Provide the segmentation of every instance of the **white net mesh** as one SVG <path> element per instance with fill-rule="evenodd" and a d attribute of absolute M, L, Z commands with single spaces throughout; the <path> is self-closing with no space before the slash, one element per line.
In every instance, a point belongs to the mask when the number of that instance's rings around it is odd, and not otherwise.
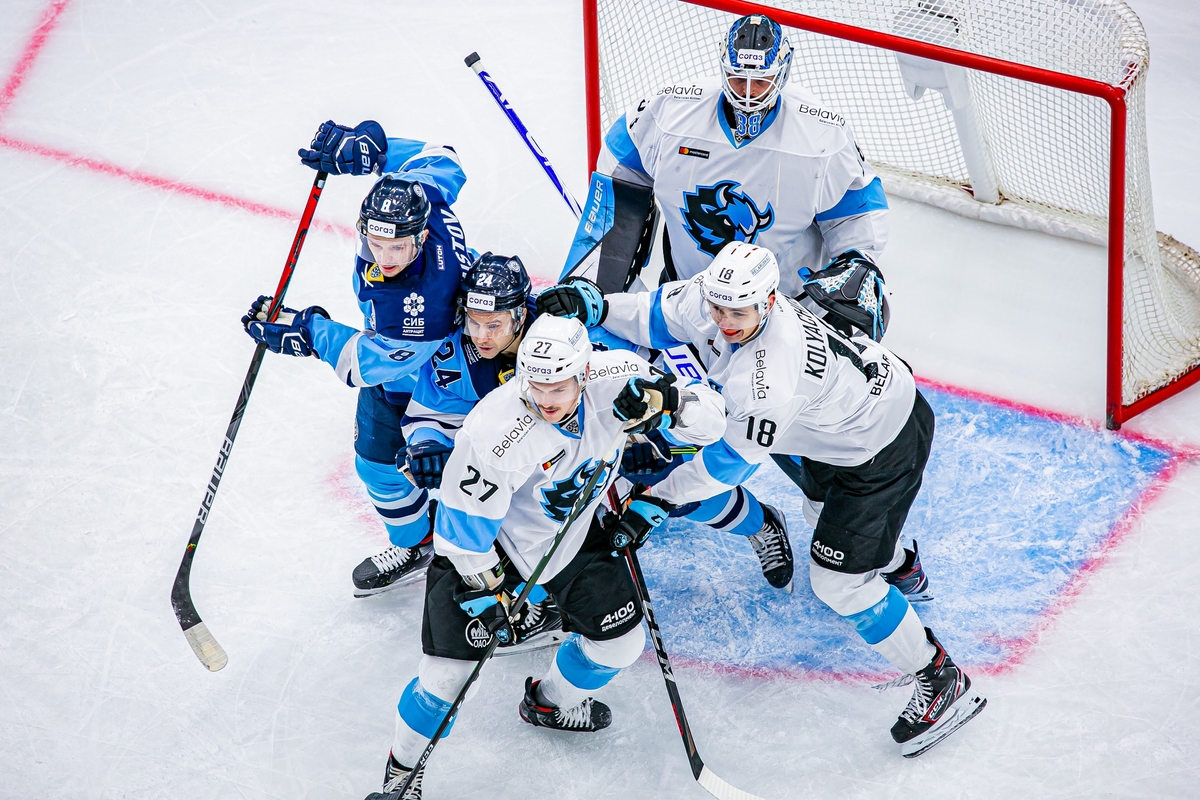
<path fill-rule="evenodd" d="M 949 68 L 950 91 L 931 85 L 916 101 L 906 89 L 900 62 L 893 52 L 788 27 L 784 29 L 795 50 L 791 75 L 849 120 L 860 146 L 882 176 L 888 191 L 975 217 L 1106 244 L 1109 201 L 1110 110 L 1103 99 L 977 71 Z M 1125 207 L 1122 403 L 1128 405 L 1175 379 L 1200 362 L 1200 256 L 1189 247 L 1154 231 L 1144 113 L 1148 44 L 1139 20 L 1121 0 L 774 0 L 773 7 L 1121 86 L 1127 90 L 1128 120 Z M 601 108 L 604 129 L 644 96 L 667 83 L 719 74 L 718 49 L 735 15 L 671 0 L 598 0 Z M 985 204 L 989 183 L 1001 202 Z M 965 86 L 954 87 L 956 70 Z"/>

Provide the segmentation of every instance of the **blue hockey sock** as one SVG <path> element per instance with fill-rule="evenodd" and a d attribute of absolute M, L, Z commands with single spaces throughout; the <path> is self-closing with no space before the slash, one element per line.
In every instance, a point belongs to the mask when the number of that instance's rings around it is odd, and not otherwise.
<path fill-rule="evenodd" d="M 420 683 L 419 678 L 414 678 L 405 688 L 397 707 L 400 717 L 409 728 L 427 739 L 431 739 L 451 706 L 450 703 L 426 691 Z M 442 736 L 449 736 L 457 718 L 455 714 Z"/>
<path fill-rule="evenodd" d="M 429 533 L 428 509 L 429 503 L 427 491 L 418 489 L 397 470 L 394 464 L 386 464 L 368 461 L 356 455 L 355 462 L 356 472 L 364 484 L 371 500 L 386 528 L 392 544 L 401 547 L 413 547 L 422 541 Z"/>
<path fill-rule="evenodd" d="M 739 486 L 734 489 L 701 502 L 698 508 L 687 515 L 688 519 L 708 525 L 722 531 L 742 536 L 750 536 L 759 532 L 764 523 L 764 515 L 762 505 L 752 493 Z"/>

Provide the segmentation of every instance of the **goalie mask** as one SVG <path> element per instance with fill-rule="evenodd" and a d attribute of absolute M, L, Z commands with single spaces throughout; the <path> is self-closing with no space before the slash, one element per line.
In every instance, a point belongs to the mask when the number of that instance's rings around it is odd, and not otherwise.
<path fill-rule="evenodd" d="M 557 424 L 568 418 L 580 402 L 586 381 L 592 347 L 585 328 L 577 319 L 542 314 L 531 324 L 517 351 L 517 377 L 522 399 L 529 408 L 547 421 Z"/>
<path fill-rule="evenodd" d="M 774 106 L 779 94 L 789 77 L 792 54 L 791 47 L 780 26 L 772 20 L 762 15 L 752 15 L 736 19 L 727 34 L 720 60 L 721 64 L 725 97 L 736 111 L 748 116 L 759 116 L 758 122 Z"/>
<path fill-rule="evenodd" d="M 881 340 L 891 319 L 883 276 L 879 269 L 869 257 L 857 250 L 851 249 L 841 254 L 822 269 L 804 281 L 804 289 L 811 299 L 828 312 L 826 321 L 848 335 L 852 333 L 848 326 L 856 327 L 875 341 Z"/>

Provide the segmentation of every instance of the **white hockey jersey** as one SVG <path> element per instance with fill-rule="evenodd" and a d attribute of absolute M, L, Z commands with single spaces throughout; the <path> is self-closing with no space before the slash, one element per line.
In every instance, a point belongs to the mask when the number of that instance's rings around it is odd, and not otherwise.
<path fill-rule="evenodd" d="M 487 394 L 467 416 L 444 470 L 434 536 L 434 551 L 449 558 L 461 574 L 479 573 L 499 561 L 492 544 L 498 541 L 522 577 L 528 577 L 546 552 L 594 471 L 615 460 L 626 441 L 617 437 L 624 424 L 613 414 L 613 401 L 632 376 L 652 377 L 649 363 L 630 351 L 593 352 L 583 399 L 569 423 L 551 424 L 532 411 L 522 401 L 518 381 L 510 381 Z M 724 408 L 720 395 L 701 383 L 686 388 L 698 401 L 689 412 L 688 425 L 670 430 L 673 439 L 702 446 L 719 440 L 725 429 Z M 554 577 L 579 552 L 605 490 L 618 477 L 615 466 L 600 478 L 591 497 L 538 580 L 542 584 Z"/>
<path fill-rule="evenodd" d="M 619 119 L 608 132 L 596 170 L 622 179 L 651 184 L 663 215 L 677 276 L 682 280 L 700 273 L 727 242 L 746 241 L 771 249 L 780 263 L 782 292 L 795 297 L 802 291 L 799 269 L 819 270 L 834 256 L 854 247 L 876 258 L 887 241 L 886 198 L 878 178 L 858 148 L 845 118 L 821 104 L 812 93 L 793 82 L 784 88 L 757 137 L 740 141 L 721 110 L 721 79 L 713 78 L 664 87 Z"/>
<path fill-rule="evenodd" d="M 609 307 L 603 327 L 641 345 L 659 348 L 689 343 L 696 347 L 708 371 L 709 382 L 723 394 L 728 417 L 722 440 L 673 472 L 653 493 L 677 504 L 710 497 L 746 480 L 771 453 L 803 456 L 837 466 L 857 466 L 871 459 L 901 432 L 915 402 L 915 381 L 906 366 L 886 348 L 864 337 L 846 339 L 791 299 L 779 298 L 767 316 L 765 327 L 756 338 L 742 346 L 727 344 L 707 313 L 698 277 L 666 284 L 653 292 L 607 295 Z"/>

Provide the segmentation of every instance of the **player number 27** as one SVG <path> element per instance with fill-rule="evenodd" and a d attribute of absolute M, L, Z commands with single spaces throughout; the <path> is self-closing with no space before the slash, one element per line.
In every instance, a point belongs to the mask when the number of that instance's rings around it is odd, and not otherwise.
<path fill-rule="evenodd" d="M 498 486 L 490 481 L 481 478 L 480 470 L 468 464 L 467 469 L 470 474 L 468 478 L 463 479 L 459 484 L 459 488 L 466 494 L 473 497 L 475 495 L 467 488 L 477 484 L 482 480 L 485 490 L 478 498 L 480 502 L 487 501 L 497 491 Z"/>
<path fill-rule="evenodd" d="M 769 447 L 773 444 L 777 427 L 775 422 L 766 418 L 759 420 L 757 431 L 757 435 L 755 432 L 755 417 L 751 416 L 748 419 L 746 438 L 757 442 L 760 446 Z"/>

